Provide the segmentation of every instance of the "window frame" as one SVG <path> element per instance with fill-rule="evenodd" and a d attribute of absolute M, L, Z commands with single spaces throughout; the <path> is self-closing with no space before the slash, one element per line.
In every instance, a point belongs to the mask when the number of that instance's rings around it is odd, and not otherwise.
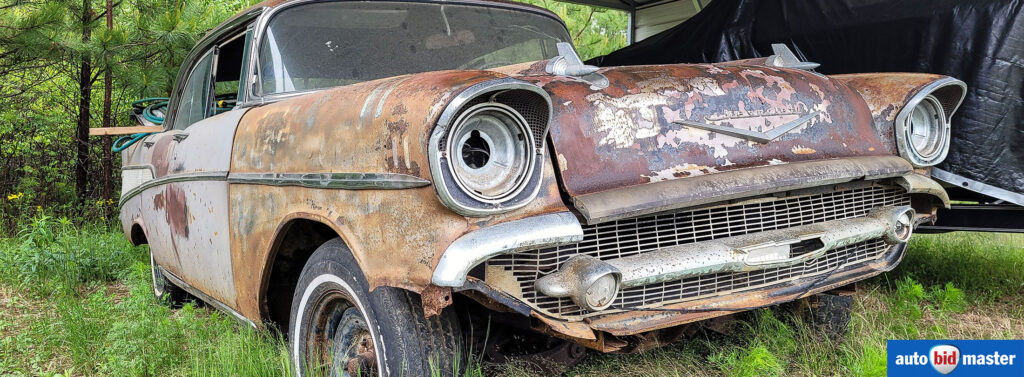
<path fill-rule="evenodd" d="M 215 94 L 213 87 L 215 80 L 215 72 L 217 60 L 217 47 L 207 50 L 196 59 L 181 84 L 182 86 L 178 91 L 177 102 L 173 110 L 168 109 L 173 116 L 166 118 L 164 123 L 170 122 L 168 125 L 170 130 L 184 130 L 190 127 L 199 121 L 192 122 L 181 128 L 175 127 L 175 123 L 182 104 L 183 96 L 188 85 L 195 74 L 196 70 L 200 68 L 200 63 L 204 62 L 208 56 L 210 59 L 209 72 L 206 78 L 205 87 L 207 94 L 207 99 L 204 110 L 206 115 L 201 119 L 207 119 L 210 115 L 213 103 L 212 98 Z"/>
<path fill-rule="evenodd" d="M 190 52 L 179 71 L 172 90 L 163 126 L 163 132 L 174 130 L 173 126 L 178 108 L 180 104 L 184 88 L 192 72 L 201 60 L 208 53 L 216 53 L 214 50 L 224 43 L 232 41 L 240 36 L 244 36 L 250 38 L 246 45 L 250 44 L 255 33 L 249 33 L 255 28 L 257 18 L 268 8 L 264 7 L 250 10 L 226 21 L 202 38 Z M 243 76 L 251 76 L 249 68 L 252 57 L 251 51 L 243 51 L 243 59 L 239 81 L 241 86 L 248 78 Z M 216 54 L 211 69 L 211 76 L 209 90 L 214 91 L 216 60 Z M 248 90 L 242 91 L 237 95 L 248 98 Z M 239 101 L 235 106 L 240 108 L 243 103 Z M 213 103 L 215 94 L 211 94 L 211 104 Z"/>

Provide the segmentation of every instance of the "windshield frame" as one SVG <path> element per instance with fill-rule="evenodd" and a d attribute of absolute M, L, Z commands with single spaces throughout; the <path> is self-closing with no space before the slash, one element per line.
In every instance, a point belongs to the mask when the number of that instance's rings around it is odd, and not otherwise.
<path fill-rule="evenodd" d="M 249 106 L 265 104 L 320 91 L 327 90 L 332 88 L 323 88 L 277 93 L 263 94 L 262 89 L 262 74 L 259 62 L 259 54 L 265 37 L 269 22 L 281 11 L 294 7 L 308 4 L 356 1 L 366 1 L 364 0 L 295 0 L 267 9 L 261 13 L 255 24 L 255 32 L 248 58 L 248 75 L 245 87 L 246 101 L 236 106 Z M 567 35 L 572 35 L 563 20 L 553 13 L 545 9 L 519 3 L 479 0 L 382 0 L 381 3 L 430 3 L 442 5 L 463 5 L 505 9 L 528 12 L 547 17 L 555 21 L 566 31 Z"/>

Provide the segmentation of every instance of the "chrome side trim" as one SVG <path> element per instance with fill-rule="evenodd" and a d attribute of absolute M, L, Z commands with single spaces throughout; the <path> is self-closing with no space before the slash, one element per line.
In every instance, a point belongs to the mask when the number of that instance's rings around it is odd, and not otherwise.
<path fill-rule="evenodd" d="M 125 193 L 123 193 L 119 203 L 119 211 L 127 201 L 140 194 L 147 189 L 166 184 L 191 181 L 222 181 L 227 180 L 228 172 L 224 171 L 219 171 L 215 172 L 207 172 L 170 175 L 151 180 Z"/>
<path fill-rule="evenodd" d="M 621 272 L 621 288 L 637 287 L 714 273 L 751 271 L 789 266 L 817 259 L 828 251 L 875 239 L 883 239 L 887 244 L 894 245 L 906 242 L 911 233 L 909 220 L 914 218 L 914 211 L 908 206 L 878 208 L 865 217 L 830 221 L 788 228 L 675 246 L 639 255 L 596 262 L 607 264 L 606 269 Z M 551 297 L 565 297 L 579 295 L 578 289 L 586 289 L 586 285 L 574 283 L 584 276 L 563 276 L 575 274 L 577 270 L 564 268 L 568 262 L 556 272 L 545 276 L 537 281 L 536 286 L 541 293 Z M 820 242 L 820 247 L 795 256 L 790 255 L 792 245 L 807 241 Z M 906 230 L 902 234 L 895 229 Z"/>
<path fill-rule="evenodd" d="M 1024 206 L 1024 195 L 986 184 L 957 175 L 941 169 L 932 168 L 932 176 L 941 181 L 976 192 L 1017 205 Z"/>
<path fill-rule="evenodd" d="M 397 173 L 231 173 L 227 179 L 230 184 L 250 184 L 276 186 L 295 186 L 322 189 L 348 189 L 352 190 L 369 189 L 408 189 L 429 186 L 431 182 L 422 178 L 410 175 Z"/>
<path fill-rule="evenodd" d="M 254 329 L 258 329 L 258 326 L 253 322 L 238 312 L 234 310 L 225 304 L 213 298 L 185 282 L 181 279 L 160 266 L 157 266 L 161 271 L 164 277 L 171 281 L 174 284 L 186 291 L 190 294 L 212 305 L 218 309 L 231 315 L 238 320 L 253 327 Z"/>
<path fill-rule="evenodd" d="M 560 212 L 517 220 L 480 229 L 466 234 L 457 239 L 444 251 L 432 277 L 432 284 L 444 287 L 459 287 L 463 285 L 470 270 L 477 265 L 497 255 L 513 253 L 519 251 L 554 246 L 583 241 L 583 227 L 571 212 Z"/>
<path fill-rule="evenodd" d="M 907 102 L 896 116 L 894 124 L 897 148 L 900 156 L 908 160 L 916 167 L 925 167 L 937 164 L 944 160 L 948 153 L 951 135 L 951 118 L 962 103 L 967 94 L 967 86 L 963 81 L 949 77 L 937 80 L 923 87 L 913 96 Z M 957 86 L 961 88 L 961 96 L 952 109 L 942 108 L 945 116 L 944 122 L 945 146 L 939 154 L 929 160 L 923 160 L 909 145 L 910 141 L 904 136 L 907 134 L 906 121 L 918 104 L 925 100 L 938 90 L 947 86 Z"/>

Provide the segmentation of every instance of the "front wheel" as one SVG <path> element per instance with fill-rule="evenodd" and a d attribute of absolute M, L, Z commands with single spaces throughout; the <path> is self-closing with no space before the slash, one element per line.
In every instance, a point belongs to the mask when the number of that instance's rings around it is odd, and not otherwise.
<path fill-rule="evenodd" d="M 289 326 L 290 334 L 290 350 L 298 376 L 358 376 L 362 375 L 403 376 L 459 375 L 461 366 L 459 355 L 461 334 L 457 318 L 451 308 L 447 308 L 438 315 L 425 319 L 419 296 L 400 289 L 382 286 L 370 292 L 368 284 L 350 252 L 341 240 L 336 238 L 322 245 L 311 257 L 303 269 L 293 297 Z"/>

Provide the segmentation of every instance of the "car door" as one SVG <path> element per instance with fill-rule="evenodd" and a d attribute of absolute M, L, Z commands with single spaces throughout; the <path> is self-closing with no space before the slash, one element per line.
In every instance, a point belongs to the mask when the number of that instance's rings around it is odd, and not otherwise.
<path fill-rule="evenodd" d="M 166 133 L 170 140 L 163 165 L 168 172 L 168 176 L 179 177 L 166 185 L 163 192 L 154 197 L 154 201 L 162 201 L 172 255 L 165 255 L 160 260 L 170 262 L 167 269 L 180 279 L 216 301 L 232 306 L 236 300 L 230 253 L 228 194 L 227 178 L 234 135 L 240 120 L 246 109 L 228 107 L 218 94 L 233 84 L 237 93 L 245 47 L 250 33 L 243 33 L 216 45 L 200 57 L 187 78 L 169 118 L 171 130 Z"/>

